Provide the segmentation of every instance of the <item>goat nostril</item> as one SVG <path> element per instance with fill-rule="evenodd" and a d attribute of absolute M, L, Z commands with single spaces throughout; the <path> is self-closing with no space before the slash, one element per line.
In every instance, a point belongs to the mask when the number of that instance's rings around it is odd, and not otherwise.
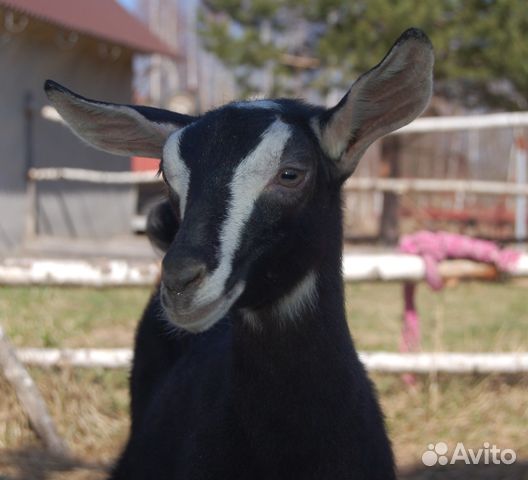
<path fill-rule="evenodd" d="M 202 265 L 188 273 L 187 277 L 185 279 L 182 283 L 183 283 L 184 290 L 185 289 L 193 285 L 200 283 L 203 278 L 205 274 L 205 267 Z"/>
<path fill-rule="evenodd" d="M 198 286 L 202 281 L 206 273 L 206 268 L 204 264 L 198 263 L 197 264 L 193 263 L 188 265 L 182 266 L 177 270 L 175 272 L 168 275 L 164 274 L 164 283 L 167 289 L 173 293 L 179 294 L 192 287 Z"/>

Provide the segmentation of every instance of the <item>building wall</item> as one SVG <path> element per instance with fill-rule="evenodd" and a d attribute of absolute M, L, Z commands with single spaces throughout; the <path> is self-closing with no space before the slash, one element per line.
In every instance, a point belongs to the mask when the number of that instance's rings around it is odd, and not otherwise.
<path fill-rule="evenodd" d="M 115 102 L 131 103 L 132 53 L 124 49 L 116 60 L 105 58 L 103 49 L 97 41 L 80 36 L 75 45 L 67 46 L 62 32 L 46 24 L 30 19 L 28 27 L 21 33 L 1 38 L 0 44 L 0 148 L 0 250 L 16 249 L 23 242 L 28 210 L 25 179 L 28 163 L 35 167 L 64 166 L 116 171 L 131 169 L 129 159 L 105 154 L 85 146 L 61 124 L 44 119 L 41 115 L 41 108 L 48 103 L 43 90 L 44 79 L 51 78 L 88 97 Z M 39 234 L 73 237 L 104 237 L 129 232 L 135 203 L 134 189 L 129 187 L 103 186 L 73 182 L 39 182 L 37 192 L 37 230 Z M 31 100 L 31 117 L 28 121 L 27 109 L 29 96 Z"/>

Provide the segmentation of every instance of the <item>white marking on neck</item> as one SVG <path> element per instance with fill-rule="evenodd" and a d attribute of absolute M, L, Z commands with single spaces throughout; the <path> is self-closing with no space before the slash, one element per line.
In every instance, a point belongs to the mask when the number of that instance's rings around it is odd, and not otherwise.
<path fill-rule="evenodd" d="M 271 308 L 272 321 L 278 321 L 281 326 L 285 326 L 296 321 L 301 319 L 303 314 L 308 310 L 314 310 L 317 299 L 317 277 L 315 271 L 311 271 L 301 280 L 285 295 L 278 300 Z M 256 330 L 261 330 L 263 326 L 262 322 L 267 321 L 267 318 L 261 318 L 259 311 L 247 308 L 241 310 L 242 317 L 250 326 Z M 267 312 L 270 310 L 263 310 Z"/>
<path fill-rule="evenodd" d="M 180 142 L 183 129 L 172 134 L 167 141 L 164 148 L 163 159 L 163 168 L 165 176 L 169 185 L 179 197 L 180 213 L 180 219 L 183 220 L 185 210 L 190 179 L 190 171 L 181 156 L 180 149 Z"/>
<path fill-rule="evenodd" d="M 280 120 L 275 120 L 262 135 L 260 143 L 237 166 L 230 184 L 230 199 L 227 212 L 227 216 L 220 231 L 220 259 L 218 267 L 206 280 L 197 292 L 195 299 L 198 305 L 205 304 L 215 300 L 223 294 L 225 284 L 231 273 L 233 257 L 239 245 L 243 230 L 250 216 L 257 198 L 268 183 L 278 171 L 282 154 L 287 142 L 291 136 L 291 128 Z"/>
<path fill-rule="evenodd" d="M 314 309 L 317 298 L 317 277 L 315 271 L 310 271 L 291 291 L 284 296 L 273 306 L 272 310 L 274 315 L 282 319 L 295 320 L 307 309 Z"/>

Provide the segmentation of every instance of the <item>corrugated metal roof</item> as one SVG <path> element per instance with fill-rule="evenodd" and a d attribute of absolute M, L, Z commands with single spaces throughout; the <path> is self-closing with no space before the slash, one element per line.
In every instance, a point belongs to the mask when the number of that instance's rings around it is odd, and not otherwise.
<path fill-rule="evenodd" d="M 114 0 L 0 0 L 0 5 L 22 12 L 46 22 L 54 24 L 63 28 L 115 43 L 135 51 L 145 53 L 159 53 L 174 57 L 177 53 L 158 38 L 138 19 L 128 12 Z"/>

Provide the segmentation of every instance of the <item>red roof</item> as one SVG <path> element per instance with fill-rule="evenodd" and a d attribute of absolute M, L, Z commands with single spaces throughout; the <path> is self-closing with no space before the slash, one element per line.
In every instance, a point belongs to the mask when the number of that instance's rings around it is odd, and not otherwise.
<path fill-rule="evenodd" d="M 158 38 L 138 19 L 128 12 L 114 0 L 0 0 L 0 4 L 57 26 L 111 42 L 141 53 L 158 53 L 176 57 L 176 52 Z"/>

